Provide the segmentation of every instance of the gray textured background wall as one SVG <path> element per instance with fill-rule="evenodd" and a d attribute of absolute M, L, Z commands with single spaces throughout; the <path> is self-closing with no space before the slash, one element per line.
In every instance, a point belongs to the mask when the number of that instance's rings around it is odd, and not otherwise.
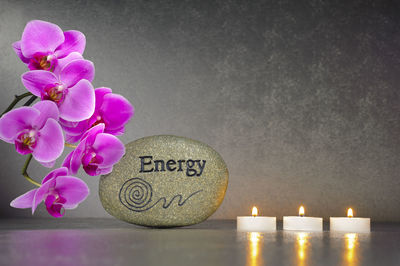
<path fill-rule="evenodd" d="M 252 204 L 259 206 L 262 214 L 281 216 L 296 213 L 300 203 L 305 204 L 308 214 L 325 217 L 343 215 L 348 206 L 354 206 L 357 215 L 371 217 L 377 221 L 400 221 L 400 5 L 395 1 L 171 1 L 15 1 L 0 1 L 0 55 L 1 109 L 6 108 L 14 94 L 25 92 L 19 78 L 26 69 L 13 52 L 10 44 L 19 39 L 26 23 L 33 19 L 47 20 L 60 25 L 64 30 L 75 29 L 85 32 L 87 39 L 86 58 L 93 61 L 96 67 L 95 86 L 108 86 L 129 99 L 136 107 L 136 114 L 122 139 L 125 143 L 144 136 L 159 134 L 175 134 L 200 140 L 214 147 L 224 158 L 230 170 L 230 183 L 224 203 L 212 218 L 232 218 L 249 213 Z M 9 201 L 32 187 L 18 174 L 25 159 L 15 153 L 12 145 L 0 142 L 0 217 L 30 216 L 30 210 L 16 210 L 8 207 Z M 68 212 L 67 216 L 103 217 L 108 216 L 102 208 L 97 195 L 98 178 L 86 176 L 82 171 L 80 176 L 89 184 L 92 194 L 77 210 Z M 34 163 L 30 169 L 32 176 L 43 177 L 47 170 Z M 42 206 L 36 216 L 48 216 Z"/>

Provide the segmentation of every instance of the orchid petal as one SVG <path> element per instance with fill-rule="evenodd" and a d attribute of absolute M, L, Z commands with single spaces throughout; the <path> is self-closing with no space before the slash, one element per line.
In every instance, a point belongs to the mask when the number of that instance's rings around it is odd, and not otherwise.
<path fill-rule="evenodd" d="M 39 111 L 40 113 L 39 117 L 34 120 L 33 125 L 35 125 L 38 129 L 42 128 L 48 119 L 51 118 L 57 121 L 58 121 L 59 115 L 59 111 L 57 105 L 53 102 L 48 100 L 44 100 L 33 105 L 32 107 Z"/>
<path fill-rule="evenodd" d="M 82 136 L 81 141 L 72 153 L 69 155 L 67 157 L 64 161 L 63 166 L 67 166 L 71 174 L 76 174 L 78 171 L 81 165 L 81 161 L 85 151 L 87 147 L 94 143 L 96 136 L 104 131 L 104 124 L 100 124 L 84 132 L 86 133 Z"/>
<path fill-rule="evenodd" d="M 95 105 L 95 97 L 93 88 L 92 84 L 88 81 L 83 79 L 79 81 L 76 85 L 68 89 L 68 93 L 66 95 L 63 103 L 59 107 L 60 113 L 60 117 L 68 121 L 81 121 L 89 118 L 93 114 Z"/>
<path fill-rule="evenodd" d="M 112 90 L 109 88 L 105 87 L 95 88 L 96 102 L 96 110 L 100 108 L 103 103 L 103 99 L 106 94 L 112 93 Z"/>
<path fill-rule="evenodd" d="M 128 122 L 134 113 L 134 108 L 127 99 L 120 95 L 111 93 L 104 96 L 103 103 L 100 109 L 101 114 L 103 119 L 106 124 L 108 129 L 117 129 Z"/>
<path fill-rule="evenodd" d="M 104 132 L 104 133 L 108 133 L 113 135 L 115 136 L 119 136 L 124 134 L 125 130 L 124 126 L 121 127 L 116 129 L 110 129 L 106 128 Z"/>
<path fill-rule="evenodd" d="M 26 26 L 22 35 L 21 42 L 21 50 L 24 57 L 28 58 L 32 58 L 35 54 L 39 53 L 46 54 L 53 53 L 57 47 L 63 43 L 65 38 L 63 33 L 61 29 L 56 25 L 48 22 L 37 20 L 28 22 Z"/>
<path fill-rule="evenodd" d="M 69 168 L 68 166 L 69 171 L 71 174 L 75 174 L 77 173 L 79 169 L 81 164 L 81 160 L 84 152 L 86 148 L 86 141 L 81 141 L 75 149 L 71 154 L 70 156 L 69 154 L 63 164 L 65 167 L 68 162 L 67 160 L 69 159 Z"/>
<path fill-rule="evenodd" d="M 99 124 L 93 127 L 89 130 L 84 133 L 82 137 L 82 141 L 84 138 L 91 146 L 94 142 L 97 134 L 105 132 L 104 131 L 105 127 L 106 126 L 102 123 Z"/>
<path fill-rule="evenodd" d="M 47 168 L 53 168 L 56 162 L 56 160 L 52 160 L 54 161 L 46 162 L 39 162 L 41 165 Z"/>
<path fill-rule="evenodd" d="M 13 48 L 18 57 L 20 58 L 23 63 L 28 64 L 29 62 L 29 58 L 24 57 L 21 50 L 21 41 L 16 41 L 18 42 L 14 42 L 12 45 Z"/>
<path fill-rule="evenodd" d="M 61 71 L 60 75 L 60 79 L 67 87 L 71 87 L 75 85 L 79 80 L 85 79 L 91 82 L 93 80 L 94 76 L 94 65 L 91 61 L 80 59 L 71 62 L 64 67 Z"/>
<path fill-rule="evenodd" d="M 76 136 L 74 136 L 66 134 L 66 137 L 65 138 L 68 143 L 74 143 L 80 140 L 81 138 L 81 136 L 80 135 Z"/>
<path fill-rule="evenodd" d="M 24 73 L 21 77 L 22 82 L 23 84 L 27 89 L 29 91 L 36 96 L 40 97 L 45 86 L 49 84 L 54 84 L 58 82 L 58 78 L 52 73 L 48 71 L 42 70 L 32 70 L 34 71 L 29 71 Z"/>
<path fill-rule="evenodd" d="M 32 213 L 33 215 L 37 207 L 42 201 L 48 193 L 51 187 L 52 189 L 55 185 L 56 180 L 55 179 L 51 179 L 41 185 L 36 191 L 35 195 L 34 196 L 32 208 Z"/>
<path fill-rule="evenodd" d="M 42 162 L 49 162 L 54 160 L 58 158 L 62 154 L 64 147 L 64 139 L 61 127 L 55 119 L 49 118 L 43 128 L 39 131 L 39 135 L 36 146 L 33 151 L 33 156 L 37 161 Z"/>
<path fill-rule="evenodd" d="M 59 218 L 65 215 L 65 210 L 63 206 L 63 203 L 65 203 L 65 199 L 60 197 L 57 198 L 55 195 L 51 194 L 48 194 L 45 200 L 45 205 L 47 210 L 49 214 L 56 218 Z"/>
<path fill-rule="evenodd" d="M 68 134 L 72 136 L 81 136 L 83 132 L 85 132 L 88 128 L 89 124 L 85 121 L 74 123 L 64 123 L 69 121 L 60 121 L 60 123 L 62 127 L 66 134 Z"/>
<path fill-rule="evenodd" d="M 58 60 L 57 64 L 54 70 L 54 75 L 55 73 L 58 77 L 61 71 L 66 65 L 75 60 L 83 59 L 83 57 L 80 53 L 76 52 L 72 52 L 67 56 L 63 58 L 59 59 Z"/>
<path fill-rule="evenodd" d="M 81 122 L 74 122 L 68 121 L 61 119 L 59 120 L 61 121 L 59 121 L 62 126 L 71 127 L 75 127 Z"/>
<path fill-rule="evenodd" d="M 11 207 L 18 208 L 31 208 L 33 204 L 33 200 L 37 190 L 39 189 L 33 189 L 20 196 L 13 200 L 10 204 Z"/>
<path fill-rule="evenodd" d="M 57 178 L 57 179 L 55 188 L 59 195 L 67 201 L 62 205 L 67 209 L 71 209 L 76 207 L 80 203 L 85 200 L 89 193 L 89 189 L 85 182 L 78 178 L 70 176 L 65 176 Z"/>
<path fill-rule="evenodd" d="M 14 140 L 19 132 L 25 129 L 31 129 L 32 127 L 31 121 L 33 121 L 40 116 L 40 112 L 36 109 L 29 107 L 20 107 L 9 112 L 3 115 L 0 119 L 0 138 L 6 142 L 10 143 L 14 143 Z"/>
<path fill-rule="evenodd" d="M 84 50 L 85 50 L 86 40 L 85 35 L 81 32 L 75 30 L 71 30 L 69 31 L 65 31 L 64 34 L 65 39 L 63 43 L 57 48 L 55 54 L 58 58 L 62 58 L 66 56 L 72 52 L 77 52 L 81 54 L 83 54 Z"/>
<path fill-rule="evenodd" d="M 83 165 L 83 168 L 87 175 L 92 176 L 97 176 L 98 174 L 98 166 L 93 164 L 88 164 L 90 165 Z"/>
<path fill-rule="evenodd" d="M 105 175 L 111 173 L 113 169 L 113 166 L 109 166 L 111 167 L 100 168 L 100 166 L 97 170 L 96 176 L 97 175 Z"/>
<path fill-rule="evenodd" d="M 65 158 L 62 164 L 62 167 L 65 168 L 69 169 L 71 164 L 72 154 L 73 156 L 74 151 L 71 151 Z"/>
<path fill-rule="evenodd" d="M 125 153 L 125 147 L 123 143 L 116 137 L 110 134 L 102 133 L 97 135 L 92 147 L 95 150 L 96 154 L 100 156 L 103 160 L 100 165 L 103 167 L 108 167 L 113 165 L 119 161 Z"/>
<path fill-rule="evenodd" d="M 61 167 L 52 171 L 42 180 L 42 184 L 45 183 L 51 179 L 55 178 L 59 176 L 67 176 L 68 174 L 68 169 L 65 167 Z"/>

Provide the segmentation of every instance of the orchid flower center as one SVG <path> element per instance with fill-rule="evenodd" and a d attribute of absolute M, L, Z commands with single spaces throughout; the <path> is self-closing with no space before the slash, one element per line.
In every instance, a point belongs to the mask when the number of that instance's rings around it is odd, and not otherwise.
<path fill-rule="evenodd" d="M 82 159 L 82 163 L 83 167 L 87 173 L 96 173 L 97 169 L 98 169 L 98 165 L 102 163 L 104 159 L 93 151 L 89 151 L 84 155 Z"/>
<path fill-rule="evenodd" d="M 96 118 L 94 122 L 91 126 L 91 128 L 98 125 L 99 124 L 103 123 L 104 125 L 105 123 L 105 122 L 102 117 L 101 115 L 98 115 L 94 118 Z"/>
<path fill-rule="evenodd" d="M 99 156 L 94 152 L 89 152 L 89 153 L 85 155 L 83 159 L 83 163 L 86 165 L 93 164 L 97 164 L 102 162 L 102 158 Z"/>
<path fill-rule="evenodd" d="M 58 194 L 58 193 L 54 188 L 50 188 L 48 192 L 48 196 L 46 197 L 45 202 L 46 208 L 51 215 L 55 217 L 61 217 L 65 214 L 65 210 L 63 206 L 64 203 L 66 203 L 66 199 Z"/>
<path fill-rule="evenodd" d="M 57 84 L 50 84 L 45 87 L 42 92 L 41 98 L 43 99 L 41 100 L 50 100 L 54 102 L 59 105 L 60 104 L 62 103 L 65 97 L 65 95 L 67 91 L 64 85 L 62 84 Z"/>
<path fill-rule="evenodd" d="M 48 194 L 53 196 L 54 198 L 53 204 L 60 203 L 65 203 L 65 199 L 59 196 L 58 191 L 54 188 L 49 188 L 49 190 Z"/>
<path fill-rule="evenodd" d="M 56 59 L 57 58 L 53 55 L 46 55 L 38 54 L 31 58 L 28 67 L 32 70 L 42 70 L 53 71 L 55 67 Z"/>
<path fill-rule="evenodd" d="M 15 144 L 16 148 L 19 153 L 24 154 L 32 153 L 32 152 L 35 147 L 37 143 L 37 131 L 33 129 L 26 129 L 21 132 L 15 140 Z"/>

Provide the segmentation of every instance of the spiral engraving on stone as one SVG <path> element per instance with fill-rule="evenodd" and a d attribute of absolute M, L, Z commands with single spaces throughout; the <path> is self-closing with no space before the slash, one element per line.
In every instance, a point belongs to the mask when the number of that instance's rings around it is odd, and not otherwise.
<path fill-rule="evenodd" d="M 153 194 L 152 186 L 147 182 L 140 178 L 136 177 L 126 181 L 122 186 L 119 193 L 119 199 L 122 204 L 127 208 L 133 211 L 138 212 L 143 212 L 148 210 L 154 207 L 160 202 L 162 202 L 162 208 L 166 209 L 172 204 L 175 199 L 178 199 L 177 204 L 179 206 L 183 206 L 190 198 L 204 190 L 199 190 L 192 193 L 184 199 L 182 195 L 178 194 L 174 196 L 169 200 L 165 197 L 161 197 L 153 203 L 151 203 Z"/>
<path fill-rule="evenodd" d="M 128 180 L 124 183 L 120 190 L 119 197 L 122 204 L 129 209 L 136 211 L 140 211 L 147 206 L 151 202 L 152 198 L 152 188 L 150 184 L 144 180 L 136 177 Z"/>

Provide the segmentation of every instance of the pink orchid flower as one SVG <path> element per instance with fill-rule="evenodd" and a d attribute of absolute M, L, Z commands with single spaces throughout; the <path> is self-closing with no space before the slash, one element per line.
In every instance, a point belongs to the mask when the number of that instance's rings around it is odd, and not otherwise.
<path fill-rule="evenodd" d="M 29 191 L 15 199 L 9 205 L 15 208 L 32 208 L 32 213 L 33 215 L 38 205 L 44 200 L 46 208 L 50 215 L 57 218 L 64 216 L 65 212 L 65 209 L 75 209 L 81 202 L 85 200 L 89 193 L 89 188 L 81 179 L 68 175 L 68 168 L 62 167 L 52 171 L 43 179 L 40 187 Z"/>
<path fill-rule="evenodd" d="M 22 154 L 27 154 L 31 153 L 36 160 L 47 167 L 51 167 L 55 160 L 62 154 L 64 147 L 64 139 L 62 129 L 58 122 L 59 116 L 59 112 L 56 104 L 50 101 L 43 101 L 37 103 L 31 107 L 21 107 L 13 110 L 3 115 L 0 119 L 0 138 L 6 142 L 15 144 L 16 151 Z"/>
<path fill-rule="evenodd" d="M 85 49 L 86 41 L 84 34 L 78 31 L 72 30 L 64 32 L 56 25 L 48 22 L 37 20 L 28 22 L 23 32 L 21 40 L 13 43 L 13 49 L 22 61 L 28 65 L 29 70 L 39 70 L 54 71 L 58 64 L 58 60 L 64 58 L 74 51 L 82 55 Z"/>
<path fill-rule="evenodd" d="M 94 66 L 91 61 L 80 59 L 72 61 L 63 67 L 59 74 L 59 75 L 43 70 L 35 70 L 26 72 L 22 76 L 22 82 L 27 89 L 33 94 L 39 97 L 43 100 L 49 100 L 56 103 L 60 112 L 60 118 L 69 121 L 81 121 L 91 117 L 95 109 L 95 95 L 93 87 L 91 83 L 94 77 Z"/>
<path fill-rule="evenodd" d="M 104 132 L 105 125 L 102 123 L 95 126 L 86 132 L 83 136 L 81 141 L 75 149 L 64 159 L 63 166 L 68 168 L 71 174 L 76 174 L 82 164 L 83 168 L 88 175 L 92 176 L 108 174 L 112 171 L 113 165 L 121 159 L 125 152 L 125 148 L 122 142 L 116 137 L 110 134 Z"/>
<path fill-rule="evenodd" d="M 103 123 L 105 127 L 104 132 L 107 133 L 118 136 L 124 134 L 124 127 L 129 121 L 134 114 L 134 108 L 128 100 L 122 96 L 117 94 L 113 94 L 110 88 L 103 87 L 95 89 L 95 109 L 93 114 L 89 119 L 76 123 L 72 123 L 61 119 L 60 123 L 66 133 L 66 141 L 72 143 L 77 142 L 88 129 L 101 123 Z"/>

